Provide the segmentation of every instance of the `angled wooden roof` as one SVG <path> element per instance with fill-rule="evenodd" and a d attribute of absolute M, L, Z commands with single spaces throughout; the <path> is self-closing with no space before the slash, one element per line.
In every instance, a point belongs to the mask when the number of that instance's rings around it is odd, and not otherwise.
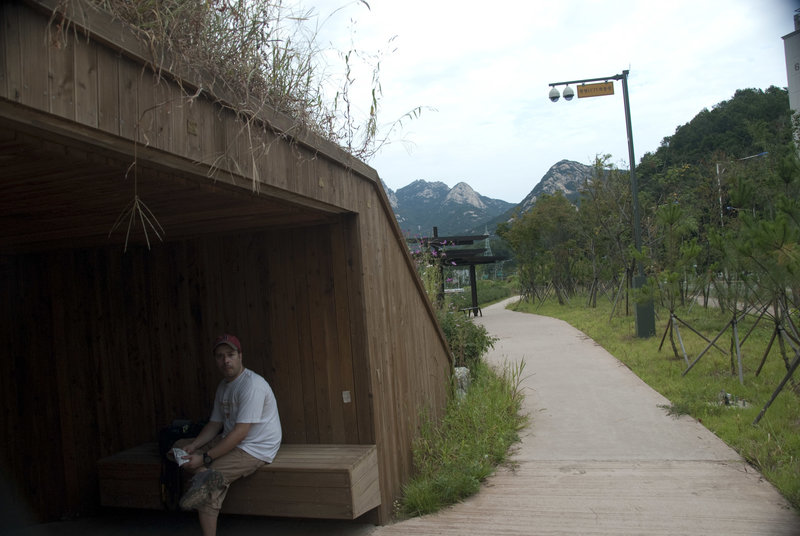
<path fill-rule="evenodd" d="M 173 240 L 211 233 L 223 233 L 244 229 L 252 230 L 273 227 L 292 227 L 323 223 L 329 216 L 343 210 L 318 204 L 312 207 L 285 199 L 254 194 L 246 183 L 239 187 L 219 181 L 212 181 L 196 171 L 192 173 L 140 158 L 135 165 L 132 158 L 120 153 L 99 154 L 75 141 L 53 136 L 43 127 L 37 131 L 9 118 L 7 114 L 19 113 L 0 100 L 0 147 L 0 164 L 3 170 L 2 193 L 0 197 L 0 253 L 71 247 L 121 244 L 125 240 L 129 223 L 127 218 L 111 233 L 116 221 L 132 203 L 136 193 L 157 218 L 165 233 L 164 239 Z M 146 240 L 141 219 L 132 221 L 131 241 L 139 244 Z M 157 240 L 151 229 L 149 239 Z"/>
<path fill-rule="evenodd" d="M 77 39 L 67 46 L 53 46 L 47 27 L 29 24 L 20 3 L 6 7 L 7 24 L 1 37 L 18 49 L 20 57 L 0 58 L 4 70 L 0 85 L 0 163 L 3 169 L 3 194 L 0 198 L 0 252 L 124 243 L 127 235 L 125 225 L 108 234 L 137 194 L 159 221 L 168 240 L 205 234 L 277 226 L 299 226 L 323 223 L 332 215 L 359 210 L 348 185 L 337 180 L 343 165 L 350 170 L 350 180 L 365 181 L 382 192 L 376 172 L 331 143 L 300 128 L 288 118 L 268 108 L 252 104 L 252 120 L 246 131 L 222 87 L 208 86 L 195 73 L 150 69 L 149 50 L 109 15 L 80 0 L 65 4 L 74 8 L 71 31 L 89 33 L 93 39 Z M 24 0 L 42 13 L 53 13 L 60 0 Z M 128 237 L 135 242 L 146 241 L 140 220 L 139 229 Z M 289 132 L 291 143 L 275 143 Z"/>

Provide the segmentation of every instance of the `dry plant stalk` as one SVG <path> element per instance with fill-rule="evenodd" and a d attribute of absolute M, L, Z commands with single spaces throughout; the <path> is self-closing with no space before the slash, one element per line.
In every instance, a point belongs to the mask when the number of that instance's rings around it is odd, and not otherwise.
<path fill-rule="evenodd" d="M 179 67 L 201 75 L 205 88 L 222 88 L 231 101 L 226 103 L 244 120 L 252 120 L 264 107 L 272 108 L 294 119 L 300 127 L 337 144 L 357 158 L 368 159 L 376 151 L 378 105 L 381 94 L 378 78 L 379 59 L 353 51 L 340 55 L 348 73 L 356 57 L 364 62 L 374 61 L 370 109 L 363 125 L 359 124 L 349 106 L 354 79 L 346 76 L 331 103 L 327 102 L 323 86 L 332 84 L 321 64 L 323 52 L 316 42 L 317 30 L 310 25 L 314 17 L 314 11 L 293 12 L 279 0 L 88 0 L 131 28 L 150 51 L 154 68 L 175 71 Z"/>
<path fill-rule="evenodd" d="M 225 101 L 220 104 L 231 109 L 242 121 L 241 136 L 246 136 L 251 148 L 249 162 L 238 162 L 229 154 L 215 155 L 208 176 L 213 175 L 223 161 L 229 161 L 229 170 L 253 166 L 253 191 L 258 189 L 258 171 L 253 160 L 269 151 L 271 140 L 280 139 L 292 141 L 297 131 L 309 131 L 337 145 L 358 159 L 369 160 L 404 121 L 417 118 L 422 108 L 416 108 L 389 125 L 386 136 L 379 140 L 378 114 L 382 91 L 379 79 L 381 53 L 368 55 L 352 50 L 339 55 L 346 73 L 340 82 L 329 80 L 324 62 L 326 55 L 316 42 L 318 30 L 311 24 L 316 20 L 314 11 L 293 12 L 279 0 L 84 0 L 97 8 L 107 12 L 134 32 L 150 51 L 152 64 L 143 68 L 155 70 L 157 83 L 162 81 L 163 72 L 194 72 L 203 88 L 182 89 L 187 102 L 201 94 L 214 99 L 224 94 Z M 352 101 L 355 84 L 352 69 L 356 60 L 372 66 L 368 112 L 363 120 L 355 115 Z M 154 216 L 137 194 L 111 230 L 116 230 L 128 218 L 127 244 L 133 222 L 138 218 L 144 227 L 149 247 L 148 225 L 160 239 L 163 231 Z M 66 38 L 71 13 L 80 19 L 78 0 L 61 0 L 51 19 L 57 40 Z M 266 109 L 281 112 L 296 121 L 296 130 L 264 136 L 268 126 L 257 118 Z M 325 97 L 327 87 L 339 87 L 330 101 Z M 365 0 L 359 2 L 369 8 Z"/>
<path fill-rule="evenodd" d="M 132 201 L 122 213 L 120 214 L 109 232 L 109 238 L 113 233 L 127 219 L 127 224 L 124 248 L 123 252 L 127 252 L 131 231 L 136 226 L 137 218 L 141 223 L 148 249 L 148 251 L 151 247 L 148 231 L 148 226 L 158 239 L 162 241 L 165 233 L 163 228 L 154 214 L 141 199 L 138 194 L 138 173 L 136 169 L 136 158 L 129 167 L 126 176 L 126 178 L 132 168 L 134 171 L 134 197 Z"/>

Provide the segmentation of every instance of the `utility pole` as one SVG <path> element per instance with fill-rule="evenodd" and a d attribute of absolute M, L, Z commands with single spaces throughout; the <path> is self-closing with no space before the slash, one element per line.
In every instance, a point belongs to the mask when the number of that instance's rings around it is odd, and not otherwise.
<path fill-rule="evenodd" d="M 551 83 L 551 89 L 549 95 L 551 101 L 558 102 L 560 95 L 556 86 L 565 85 L 563 96 L 568 101 L 574 97 L 575 92 L 568 84 L 578 84 L 577 98 L 610 95 L 614 93 L 612 80 L 622 80 L 624 107 L 629 158 L 631 189 L 633 204 L 633 229 L 635 246 L 638 252 L 642 252 L 641 226 L 638 196 L 638 188 L 635 171 L 635 161 L 627 79 L 630 70 L 623 70 L 621 74 L 606 77 Z M 635 310 L 636 336 L 643 338 L 653 336 L 655 332 L 654 303 L 650 300 L 643 303 L 636 303 Z M 636 261 L 637 273 L 633 275 L 632 287 L 637 290 L 644 286 L 646 279 L 641 261 Z"/>

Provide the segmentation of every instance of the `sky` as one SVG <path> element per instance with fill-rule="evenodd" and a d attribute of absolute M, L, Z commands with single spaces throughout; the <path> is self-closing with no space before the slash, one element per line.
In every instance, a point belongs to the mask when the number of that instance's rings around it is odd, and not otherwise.
<path fill-rule="evenodd" d="M 353 67 L 355 112 L 365 114 L 369 107 L 370 64 L 380 57 L 379 79 L 382 90 L 378 118 L 384 133 L 394 124 L 387 143 L 366 163 L 375 168 L 386 185 L 394 191 L 416 180 L 440 181 L 452 187 L 463 180 L 483 196 L 518 203 L 530 192 L 552 165 L 564 158 L 591 165 L 597 155 L 610 154 L 613 164 L 628 170 L 628 150 L 621 82 L 614 83 L 615 95 L 552 102 L 547 98 L 551 83 L 614 76 L 627 69 L 635 161 L 658 148 L 663 140 L 701 111 L 733 97 L 736 89 L 788 86 L 783 37 L 794 31 L 793 16 L 799 0 L 609 0 L 509 1 L 496 3 L 458 0 L 295 0 L 314 12 L 318 26 L 317 42 L 330 52 L 354 50 L 369 61 Z M 410 119 L 405 115 L 418 109 L 420 116 Z"/>

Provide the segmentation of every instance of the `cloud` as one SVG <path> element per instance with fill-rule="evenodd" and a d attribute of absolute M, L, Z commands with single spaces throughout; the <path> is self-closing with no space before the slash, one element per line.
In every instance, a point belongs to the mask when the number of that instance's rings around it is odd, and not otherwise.
<path fill-rule="evenodd" d="M 452 186 L 460 180 L 468 183 L 481 194 L 514 202 L 521 200 L 556 161 L 567 158 L 589 164 L 596 154 L 612 153 L 612 161 L 627 167 L 627 143 L 620 83 L 615 84 L 615 96 L 552 103 L 547 99 L 548 83 L 613 75 L 630 68 L 629 87 L 636 159 L 658 147 L 662 139 L 702 110 L 732 97 L 737 89 L 787 85 L 782 36 L 793 31 L 791 2 L 734 0 L 652 2 L 568 0 L 552 3 L 513 1 L 493 5 L 482 2 L 443 0 L 371 1 L 369 10 L 361 2 L 309 1 L 324 16 L 340 7 L 321 34 L 337 49 L 385 50 L 379 75 L 383 89 L 382 120 L 390 122 L 418 106 L 427 107 L 419 119 L 405 123 L 397 142 L 387 145 L 370 163 L 393 190 L 418 179 L 439 180 Z M 403 139 L 413 142 L 411 153 Z"/>

